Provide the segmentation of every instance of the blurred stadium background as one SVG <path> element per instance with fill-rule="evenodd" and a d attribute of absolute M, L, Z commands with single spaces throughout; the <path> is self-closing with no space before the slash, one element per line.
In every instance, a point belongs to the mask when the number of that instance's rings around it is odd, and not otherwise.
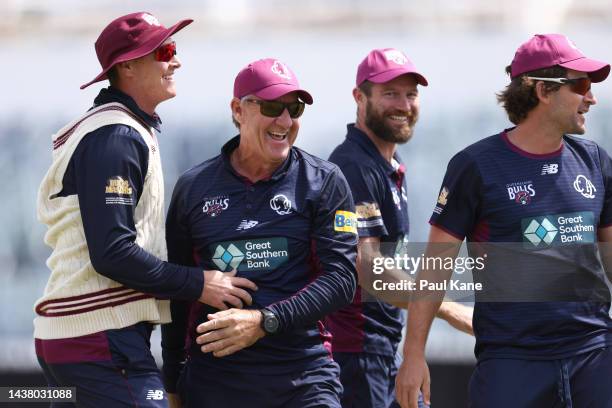
<path fill-rule="evenodd" d="M 299 2 L 276 0 L 205 0 L 147 1 L 5 0 L 0 3 L 0 55 L 3 93 L 0 99 L 0 168 L 5 199 L 0 216 L 0 321 L 0 385 L 38 385 L 42 380 L 32 347 L 32 303 L 41 295 L 48 273 L 44 262 L 50 251 L 43 243 L 44 228 L 35 218 L 36 189 L 50 162 L 50 134 L 89 107 L 101 84 L 82 91 L 77 87 L 100 72 L 93 45 L 101 29 L 113 18 L 132 11 L 152 11 L 165 26 L 187 16 L 197 21 L 175 37 L 183 66 L 176 75 L 179 97 L 158 107 L 164 124 L 160 141 L 163 152 L 167 199 L 180 172 L 218 153 L 220 146 L 236 132 L 231 124 L 229 108 L 234 76 L 245 64 L 260 57 L 277 57 L 294 69 L 302 85 L 312 93 L 316 101 L 304 114 L 297 145 L 324 158 L 344 137 L 346 123 L 354 121 L 355 105 L 351 95 L 357 65 L 371 48 L 394 47 L 404 50 L 429 80 L 430 86 L 421 90 L 421 118 L 412 142 L 399 148 L 407 164 L 413 243 L 427 239 L 428 221 L 448 159 L 461 148 L 510 125 L 494 96 L 508 82 L 504 72 L 518 46 L 535 33 L 560 32 L 569 36 L 589 57 L 611 62 L 612 2 L 601 0 L 516 0 L 512 1 L 464 0 L 395 1 L 391 0 L 303 0 Z M 432 365 L 434 407 L 460 407 L 466 405 L 467 385 L 473 364 L 473 339 L 450 329 L 446 323 L 436 322 L 430 337 L 427 354 Z M 612 152 L 612 80 L 594 86 L 599 103 L 588 115 L 588 136 Z M 159 349 L 157 336 L 153 341 L 157 354 Z"/>

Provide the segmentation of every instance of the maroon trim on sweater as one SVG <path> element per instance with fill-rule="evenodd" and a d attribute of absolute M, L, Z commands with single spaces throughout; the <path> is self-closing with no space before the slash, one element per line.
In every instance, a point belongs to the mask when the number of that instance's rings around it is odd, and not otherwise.
<path fill-rule="evenodd" d="M 42 309 L 51 304 L 68 302 L 80 300 L 118 292 L 121 291 L 132 290 L 123 286 L 111 288 L 85 294 L 73 296 L 62 298 L 51 299 L 43 302 L 36 306 L 36 312 Z"/>
<path fill-rule="evenodd" d="M 126 108 L 118 106 L 109 106 L 100 109 L 87 115 L 80 120 L 64 133 L 58 136 L 53 142 L 53 149 L 55 150 L 62 146 L 70 137 L 83 122 L 93 116 L 99 113 L 109 111 L 119 111 L 123 112 L 127 114 L 132 118 L 139 122 L 145 129 L 149 129 L 149 126 L 139 118 Z"/>
<path fill-rule="evenodd" d="M 50 312 L 53 310 L 58 310 L 72 308 L 76 307 L 81 306 L 89 305 L 102 302 L 107 302 L 110 300 L 123 298 L 131 296 L 133 297 L 134 294 L 139 295 L 143 295 L 142 293 L 135 291 L 128 291 L 130 292 L 120 293 L 115 295 L 102 298 L 98 299 L 93 299 L 77 303 L 63 304 L 62 305 L 45 307 L 45 309 L 40 311 L 47 314 L 56 312 Z M 150 297 L 149 295 L 146 296 Z"/>
<path fill-rule="evenodd" d="M 154 296 L 142 293 L 123 287 L 119 287 L 83 295 L 75 296 L 67 298 L 54 299 L 43 302 L 36 306 L 35 310 L 38 315 L 48 317 L 57 317 L 62 316 L 75 315 L 83 313 L 108 307 L 115 306 L 144 299 L 154 298 Z M 93 305 L 89 307 L 81 307 L 75 310 L 63 311 L 52 311 L 88 305 Z M 111 294 L 113 295 L 94 299 L 90 299 L 105 294 Z M 84 301 L 75 303 L 67 304 L 67 302 L 86 299 Z M 123 293 L 117 293 L 115 292 L 128 290 Z"/>
<path fill-rule="evenodd" d="M 117 306 L 136 301 L 140 300 L 153 298 L 153 296 L 142 294 L 134 293 L 137 295 L 132 297 L 113 302 L 108 302 L 86 308 L 70 311 L 65 312 L 43 313 L 39 315 L 49 317 L 59 317 L 63 316 L 76 315 L 109 307 Z"/>

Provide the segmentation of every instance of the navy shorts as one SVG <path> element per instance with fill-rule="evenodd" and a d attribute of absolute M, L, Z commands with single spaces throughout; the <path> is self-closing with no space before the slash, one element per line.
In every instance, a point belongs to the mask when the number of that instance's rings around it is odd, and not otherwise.
<path fill-rule="evenodd" d="M 488 359 L 478 363 L 470 381 L 470 407 L 475 408 L 537 408 L 543 407 L 552 408 L 612 408 L 612 351 L 609 346 L 565 359 L 555 360 Z"/>
<path fill-rule="evenodd" d="M 37 356 L 49 386 L 76 387 L 76 407 L 132 407 L 159 408 L 168 406 L 167 400 L 160 374 L 150 350 L 150 336 L 152 329 L 152 324 L 142 322 L 122 329 L 110 330 L 73 338 L 47 340 L 35 339 Z M 75 407 L 74 403 L 57 403 L 50 405 L 54 408 Z"/>
<path fill-rule="evenodd" d="M 338 376 L 339 372 L 338 365 L 330 359 L 328 364 L 317 368 L 291 374 L 274 375 L 258 374 L 202 369 L 188 361 L 181 374 L 177 386 L 184 408 L 205 408 L 238 407 L 261 408 L 340 408 L 340 396 L 342 389 Z"/>
<path fill-rule="evenodd" d="M 341 371 L 340 379 L 344 389 L 341 401 L 343 408 L 401 408 L 395 398 L 395 380 L 401 360 L 399 354 L 394 357 L 365 353 L 357 353 L 333 352 L 334 359 L 340 365 Z M 420 395 L 419 400 L 419 408 L 425 407 Z"/>

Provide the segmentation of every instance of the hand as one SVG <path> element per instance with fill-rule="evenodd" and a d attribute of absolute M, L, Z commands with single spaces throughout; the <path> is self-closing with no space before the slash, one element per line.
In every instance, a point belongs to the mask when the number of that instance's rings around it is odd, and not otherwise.
<path fill-rule="evenodd" d="M 231 309 L 208 315 L 209 321 L 201 324 L 196 328 L 197 332 L 203 334 L 197 337 L 196 342 L 202 346 L 201 349 L 203 353 L 213 352 L 214 357 L 223 357 L 232 354 L 253 344 L 259 339 L 265 336 L 265 333 L 261 327 L 262 315 L 260 311 L 256 310 L 250 310 Z"/>
<path fill-rule="evenodd" d="M 168 400 L 169 404 L 169 408 L 180 408 L 182 407 L 182 403 L 180 398 L 178 394 L 174 393 L 167 393 Z"/>
<path fill-rule="evenodd" d="M 473 308 L 465 306 L 455 302 L 443 302 L 438 312 L 438 316 L 447 321 L 450 325 L 456 329 L 473 336 L 474 335 L 472 323 L 473 313 Z"/>
<path fill-rule="evenodd" d="M 402 408 L 418 408 L 419 389 L 422 392 L 425 405 L 430 406 L 430 384 L 431 382 L 429 370 L 424 357 L 421 353 L 418 357 L 415 356 L 405 355 L 396 377 L 396 382 L 395 386 L 396 398 Z"/>
<path fill-rule="evenodd" d="M 201 295 L 199 301 L 221 310 L 225 310 L 232 306 L 241 309 L 245 304 L 252 305 L 252 297 L 244 288 L 250 289 L 254 291 L 258 289 L 254 283 L 245 278 L 235 277 L 237 271 L 235 269 L 230 272 L 224 273 L 217 270 L 204 270 L 204 287 Z"/>

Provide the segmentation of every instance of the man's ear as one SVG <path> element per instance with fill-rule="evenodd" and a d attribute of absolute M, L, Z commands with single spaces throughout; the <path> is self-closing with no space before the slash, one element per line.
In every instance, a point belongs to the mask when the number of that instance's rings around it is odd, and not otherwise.
<path fill-rule="evenodd" d="M 354 99 L 357 104 L 364 103 L 366 99 L 366 95 L 357 87 L 355 87 L 352 92 L 353 94 Z"/>
<path fill-rule="evenodd" d="M 535 87 L 535 92 L 537 97 L 540 102 L 545 104 L 549 104 L 552 92 L 547 90 L 545 85 L 543 81 L 537 81 Z"/>
<path fill-rule="evenodd" d="M 240 99 L 233 97 L 230 103 L 230 106 L 234 120 L 240 124 L 242 124 L 242 108 Z"/>
<path fill-rule="evenodd" d="M 128 61 L 121 62 L 117 64 L 116 65 L 116 69 L 119 75 L 119 77 L 128 78 L 132 78 L 136 76 L 136 72 L 137 60 L 130 60 Z"/>

